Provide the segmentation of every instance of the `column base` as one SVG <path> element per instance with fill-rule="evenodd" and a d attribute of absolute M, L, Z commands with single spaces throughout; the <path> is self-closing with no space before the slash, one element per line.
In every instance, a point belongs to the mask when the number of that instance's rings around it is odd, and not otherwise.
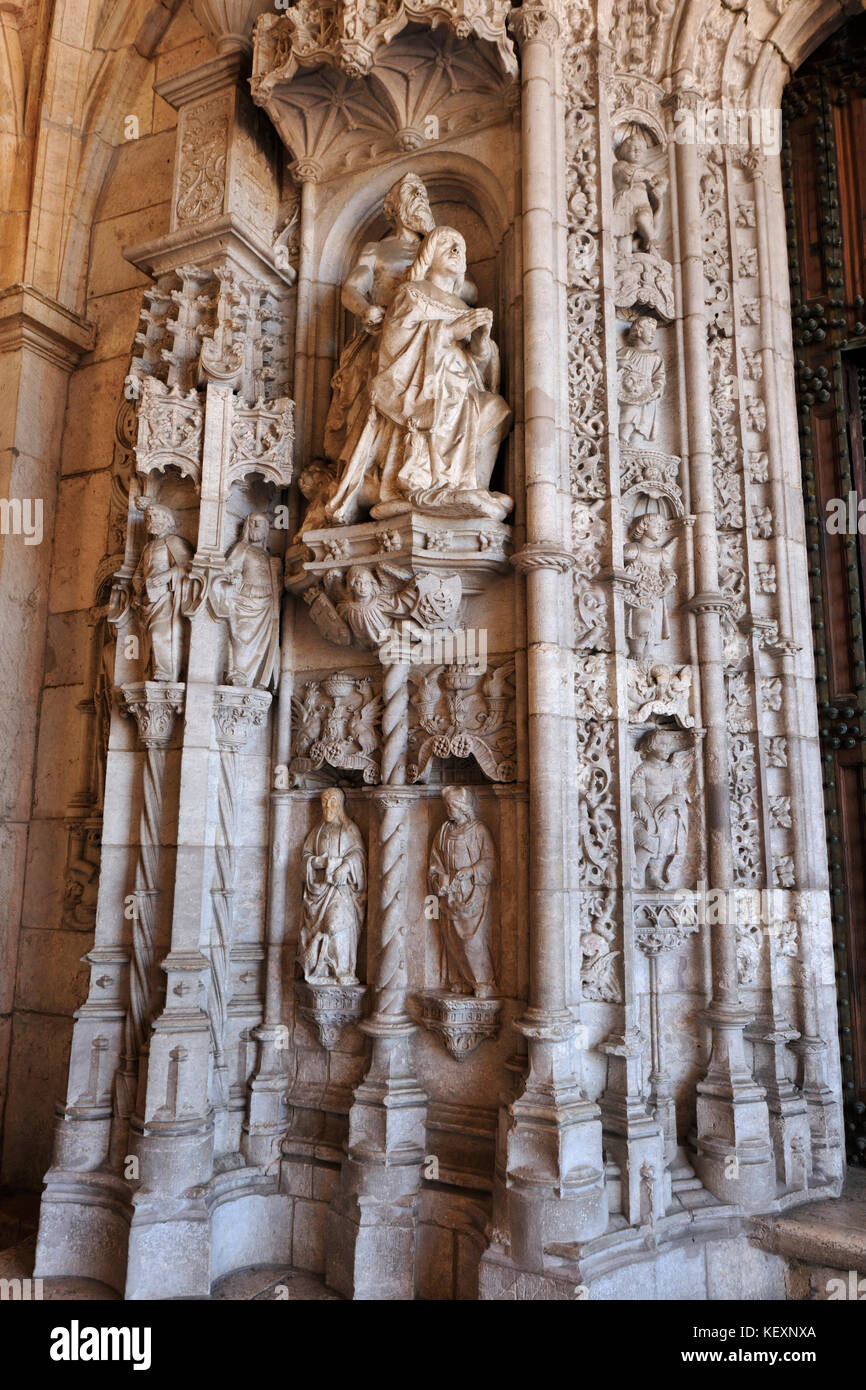
<path fill-rule="evenodd" d="M 746 1211 L 758 1210 L 772 1202 L 776 1194 L 775 1160 L 771 1143 L 768 1107 L 764 1088 L 756 1083 L 745 1062 L 742 1031 L 754 1015 L 741 1009 L 718 1006 L 709 1009 L 703 1018 L 712 1029 L 713 1047 L 707 1076 L 697 1087 L 696 1142 L 695 1171 L 706 1188 L 721 1201 L 737 1205 Z"/>
<path fill-rule="evenodd" d="M 247 1115 L 242 1127 L 240 1150 L 248 1164 L 265 1167 L 279 1160 L 281 1143 L 288 1126 L 288 1109 L 285 1098 L 288 1080 L 280 1059 L 286 1044 L 286 1028 L 282 1025 L 261 1025 L 253 1032 L 260 1049 L 258 1067 L 249 1084 Z"/>
<path fill-rule="evenodd" d="M 604 1232 L 609 1218 L 604 1176 L 601 1111 L 581 1093 L 573 1069 L 572 1055 L 574 1024 L 570 1015 L 543 1018 L 530 1011 L 516 1026 L 528 1039 L 530 1066 L 522 1094 L 508 1107 L 511 1123 L 506 1136 L 506 1211 L 514 1260 L 524 1269 L 541 1269 L 547 1245 L 587 1240 Z"/>
<path fill-rule="evenodd" d="M 425 1155 L 427 1098 L 413 1074 L 410 1055 L 411 1038 L 416 1029 L 410 1018 L 385 1019 L 374 1017 L 360 1025 L 373 1039 L 371 1062 L 366 1077 L 356 1089 L 349 1115 L 347 1154 L 342 1167 L 340 1195 L 326 1222 L 326 1281 L 345 1297 L 357 1300 L 413 1300 L 415 1295 L 415 1265 L 421 1166 Z"/>

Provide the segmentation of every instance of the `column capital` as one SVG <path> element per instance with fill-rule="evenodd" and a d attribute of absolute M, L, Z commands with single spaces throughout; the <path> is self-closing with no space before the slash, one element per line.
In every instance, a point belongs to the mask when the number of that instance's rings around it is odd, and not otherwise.
<path fill-rule="evenodd" d="M 530 0 L 509 14 L 508 25 L 521 49 L 537 40 L 543 42 L 552 50 L 560 39 L 564 25 L 561 0 Z"/>

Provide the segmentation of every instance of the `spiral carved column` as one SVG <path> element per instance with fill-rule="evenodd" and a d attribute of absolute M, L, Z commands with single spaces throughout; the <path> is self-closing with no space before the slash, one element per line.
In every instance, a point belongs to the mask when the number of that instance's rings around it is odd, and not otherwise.
<path fill-rule="evenodd" d="M 123 694 L 128 710 L 136 718 L 140 741 L 146 750 L 139 835 L 139 847 L 131 905 L 131 949 L 129 983 L 129 1003 L 125 1031 L 125 1059 L 117 1075 L 116 1105 L 119 1117 L 127 1119 L 134 1106 L 137 1074 L 139 1099 L 143 1097 L 150 1030 L 157 1004 L 155 974 L 157 962 L 161 843 L 167 745 L 173 734 L 176 717 L 183 706 L 184 686 L 147 682 L 124 687 Z"/>
<path fill-rule="evenodd" d="M 226 1030 L 231 992 L 231 957 L 235 882 L 237 866 L 236 840 L 239 809 L 239 750 L 244 744 L 251 726 L 262 726 L 272 697 L 265 691 L 221 688 L 215 692 L 213 713 L 220 756 L 220 772 L 217 805 L 218 821 L 211 895 L 213 905 L 212 932 L 209 950 L 211 986 L 210 1021 L 214 1062 L 214 1104 L 224 1123 L 229 1098 L 229 1078 L 225 1054 Z"/>

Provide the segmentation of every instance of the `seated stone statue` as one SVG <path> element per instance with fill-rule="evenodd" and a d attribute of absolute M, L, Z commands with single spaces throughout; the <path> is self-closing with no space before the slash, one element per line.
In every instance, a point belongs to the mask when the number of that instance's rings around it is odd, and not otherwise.
<path fill-rule="evenodd" d="M 514 505 L 509 497 L 487 490 L 499 446 L 507 433 L 513 416 L 499 392 L 499 354 L 490 336 L 492 313 L 486 308 L 469 309 L 457 292 L 465 280 L 466 250 L 464 238 L 452 228 L 438 227 L 427 236 L 385 316 L 379 346 L 377 370 L 368 388 L 371 408 L 326 511 L 338 523 L 352 515 L 356 496 L 378 477 L 372 516 L 383 519 L 413 507 L 449 516 L 486 516 L 502 521 Z"/>
<path fill-rule="evenodd" d="M 366 899 L 366 854 L 360 831 L 345 812 L 343 791 L 338 788 L 328 788 L 321 793 L 322 818 L 306 837 L 303 848 L 303 916 L 299 939 L 298 958 L 306 981 L 312 983 L 336 982 L 343 986 L 357 985 L 356 966 L 359 939 L 364 920 Z"/>

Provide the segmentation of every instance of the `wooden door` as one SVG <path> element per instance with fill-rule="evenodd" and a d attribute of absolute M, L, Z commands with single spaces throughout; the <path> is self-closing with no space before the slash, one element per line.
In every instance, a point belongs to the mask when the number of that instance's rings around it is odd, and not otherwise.
<path fill-rule="evenodd" d="M 866 648 L 863 643 L 866 585 L 866 461 L 863 454 L 866 400 L 866 17 L 846 24 L 799 69 L 786 90 L 783 106 L 783 167 L 786 189 L 798 403 L 829 856 L 846 1123 L 848 1161 L 866 1166 Z"/>

